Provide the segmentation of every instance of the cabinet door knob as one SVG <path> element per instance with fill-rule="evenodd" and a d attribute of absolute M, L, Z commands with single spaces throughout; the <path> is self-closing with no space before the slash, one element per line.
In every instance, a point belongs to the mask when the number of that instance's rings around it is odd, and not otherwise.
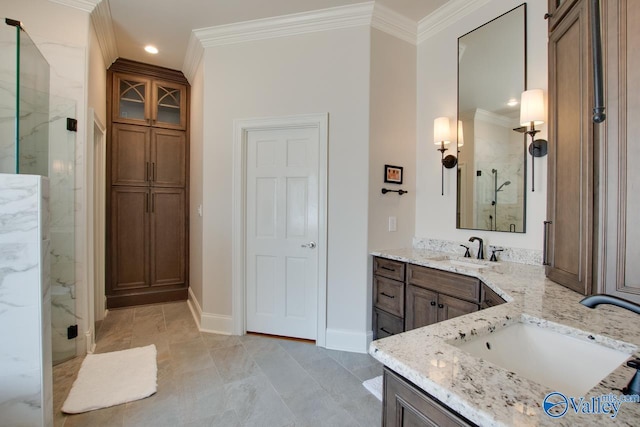
<path fill-rule="evenodd" d="M 431 301 L 430 304 L 431 306 L 435 306 L 436 304 L 436 302 L 435 301 Z"/>
<path fill-rule="evenodd" d="M 440 308 L 444 308 L 444 305 L 442 304 L 438 304 L 439 309 Z"/>
<path fill-rule="evenodd" d="M 314 249 L 316 247 L 316 243 L 312 241 L 313 242 L 311 242 L 307 244 L 302 244 L 301 247 L 306 248 Z"/>

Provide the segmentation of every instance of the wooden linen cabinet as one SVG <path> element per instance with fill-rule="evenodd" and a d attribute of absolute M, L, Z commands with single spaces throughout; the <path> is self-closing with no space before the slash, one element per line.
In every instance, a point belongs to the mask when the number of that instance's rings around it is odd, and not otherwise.
<path fill-rule="evenodd" d="M 189 168 L 188 117 L 189 84 L 180 72 L 125 60 L 117 60 L 108 71 L 108 103 L 109 125 L 107 165 L 107 264 L 106 277 L 107 308 L 112 308 L 187 299 L 188 289 L 188 172 Z"/>

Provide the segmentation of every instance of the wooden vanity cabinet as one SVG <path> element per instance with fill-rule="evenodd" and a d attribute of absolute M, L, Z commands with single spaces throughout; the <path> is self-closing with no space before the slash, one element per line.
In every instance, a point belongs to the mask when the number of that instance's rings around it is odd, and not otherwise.
<path fill-rule="evenodd" d="M 386 367 L 383 373 L 383 404 L 382 427 L 431 427 L 435 426 L 448 427 L 473 426 L 473 424 L 407 380 Z"/>
<path fill-rule="evenodd" d="M 480 307 L 481 288 L 479 279 L 457 274 L 420 266 L 408 264 L 407 269 L 407 286 L 405 330 L 410 330 L 478 311 Z"/>
<path fill-rule="evenodd" d="M 373 264 L 373 303 L 374 307 L 373 314 L 373 329 L 374 339 L 382 338 L 399 333 L 404 332 L 405 288 L 405 263 L 398 261 L 378 257 L 374 257 Z"/>
<path fill-rule="evenodd" d="M 504 303 L 503 299 L 477 278 L 374 256 L 373 270 L 373 340 L 378 339 L 416 328 L 422 327 Z"/>

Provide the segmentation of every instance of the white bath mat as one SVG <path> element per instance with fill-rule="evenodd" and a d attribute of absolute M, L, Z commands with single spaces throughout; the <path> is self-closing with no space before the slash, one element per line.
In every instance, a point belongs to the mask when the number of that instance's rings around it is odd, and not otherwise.
<path fill-rule="evenodd" d="M 148 397 L 157 391 L 157 364 L 156 360 L 157 352 L 154 344 L 148 346 L 100 354 L 91 354 L 87 355 L 81 366 L 78 375 L 62 408 L 63 413 L 75 414 L 112 406 Z"/>
<path fill-rule="evenodd" d="M 379 400 L 382 401 L 383 376 L 378 376 L 363 382 L 363 386 L 372 394 Z"/>

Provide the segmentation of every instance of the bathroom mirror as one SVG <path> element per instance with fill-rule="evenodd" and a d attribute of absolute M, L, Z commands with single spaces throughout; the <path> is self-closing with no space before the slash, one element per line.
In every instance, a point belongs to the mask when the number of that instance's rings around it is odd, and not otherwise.
<path fill-rule="evenodd" d="M 526 136 L 519 124 L 520 102 L 521 93 L 526 89 L 526 4 L 523 4 L 458 38 L 458 137 L 457 194 L 457 228 L 524 233 L 526 229 L 525 207 L 526 197 Z"/>

